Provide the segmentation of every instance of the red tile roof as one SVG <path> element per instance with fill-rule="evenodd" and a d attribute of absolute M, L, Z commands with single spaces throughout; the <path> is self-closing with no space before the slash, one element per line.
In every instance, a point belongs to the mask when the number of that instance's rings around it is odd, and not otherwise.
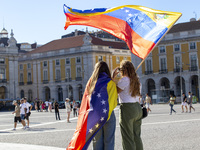
<path fill-rule="evenodd" d="M 200 29 L 200 21 L 192 21 L 190 22 L 180 23 L 173 26 L 169 32 L 167 33 L 172 33 L 184 31 L 188 31 L 193 30 Z"/>
<path fill-rule="evenodd" d="M 78 47 L 82 46 L 84 44 L 83 39 L 85 35 L 82 35 L 78 36 L 71 37 L 55 40 L 54 40 L 44 45 L 33 50 L 26 54 L 41 53 L 51 51 L 59 50 L 63 49 L 67 49 L 71 48 Z M 93 36 L 91 36 L 92 40 L 91 42 L 93 45 L 97 45 L 108 46 L 112 48 L 121 49 L 125 49 L 127 46 L 125 42 L 122 42 L 104 41 L 100 39 Z"/>

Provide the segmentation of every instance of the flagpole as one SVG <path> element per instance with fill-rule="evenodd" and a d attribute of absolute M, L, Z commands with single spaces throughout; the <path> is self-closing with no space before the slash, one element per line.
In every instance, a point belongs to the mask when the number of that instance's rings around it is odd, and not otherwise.
<path fill-rule="evenodd" d="M 151 53 L 154 49 L 159 43 L 170 30 L 173 26 L 171 26 L 168 30 L 164 35 L 164 36 L 163 35 L 161 39 L 160 37 L 160 40 L 156 43 L 158 44 L 155 44 L 151 51 Z M 150 53 L 140 62 L 141 63 L 137 66 L 136 71 L 137 71 L 142 64 L 149 55 Z M 183 15 L 181 14 L 177 19 L 174 24 L 175 24 L 178 19 Z"/>

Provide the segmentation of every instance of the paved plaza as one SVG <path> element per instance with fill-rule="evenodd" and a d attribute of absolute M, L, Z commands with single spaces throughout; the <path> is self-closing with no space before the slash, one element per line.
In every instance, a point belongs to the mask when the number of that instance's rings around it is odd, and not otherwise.
<path fill-rule="evenodd" d="M 61 117 L 61 121 L 56 121 L 54 111 L 53 113 L 47 112 L 40 112 L 32 111 L 30 118 L 30 129 L 23 130 L 21 124 L 18 124 L 16 131 L 12 131 L 13 127 L 13 115 L 9 112 L 0 112 L 0 150 L 22 150 L 26 149 L 31 150 L 65 150 L 67 146 L 70 141 L 75 130 L 77 121 L 77 117 L 71 116 L 71 123 L 67 123 L 66 118 L 66 112 L 64 108 L 60 110 Z M 169 111 L 170 107 L 166 104 L 167 105 L 163 105 L 151 105 L 152 111 L 147 118 L 143 119 L 142 128 L 142 138 L 144 146 L 144 150 L 200 150 L 200 104 L 196 104 L 192 105 L 196 108 L 196 111 L 191 113 L 181 113 L 181 105 L 175 105 L 174 108 L 177 112 L 176 114 L 169 115 Z M 117 121 L 116 135 L 115 142 L 115 150 L 122 150 L 121 139 L 118 115 L 119 117 L 119 105 L 115 110 Z M 89 150 L 92 149 L 90 144 Z"/>

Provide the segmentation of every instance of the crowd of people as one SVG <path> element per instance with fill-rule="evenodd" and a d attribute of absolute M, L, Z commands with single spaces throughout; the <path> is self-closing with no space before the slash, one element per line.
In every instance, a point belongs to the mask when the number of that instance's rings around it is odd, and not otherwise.
<path fill-rule="evenodd" d="M 143 146 L 141 137 L 141 129 L 142 119 L 143 113 L 141 107 L 147 107 L 147 112 L 151 112 L 150 106 L 152 103 L 151 97 L 147 93 L 143 99 L 141 93 L 141 85 L 133 64 L 129 61 L 123 61 L 120 63 L 120 67 L 115 68 L 111 75 L 107 65 L 105 61 L 101 61 L 96 64 L 94 69 L 93 74 L 88 82 L 95 85 L 96 81 L 100 75 L 104 75 L 114 81 L 115 83 L 120 106 L 119 122 L 122 139 L 122 143 L 123 149 L 143 150 Z M 98 132 L 93 139 L 93 149 L 96 150 L 100 148 L 107 150 L 114 150 L 116 120 L 114 112 L 111 112 L 110 118 L 102 128 Z M 12 113 L 15 114 L 14 123 L 14 130 L 16 130 L 18 120 L 23 125 L 23 129 L 29 128 L 29 117 L 31 113 L 32 108 L 31 104 L 28 103 L 26 98 L 22 98 L 20 101 L 20 106 L 16 101 L 12 101 L 15 106 L 15 111 Z M 52 108 L 54 107 L 56 120 L 61 120 L 59 112 L 59 104 L 57 101 L 51 102 L 53 101 L 35 101 L 35 109 L 39 112 L 52 112 Z M 79 115 L 80 103 L 72 99 L 72 103 L 69 98 L 66 98 L 65 103 L 65 107 L 67 114 L 67 122 L 70 123 L 70 115 L 73 110 L 73 116 L 76 117 Z M 181 106 L 183 113 L 185 108 L 187 113 L 189 108 L 189 113 L 193 109 L 195 112 L 195 109 L 192 104 L 194 100 L 190 91 L 187 98 L 183 92 L 183 98 Z M 171 94 L 168 102 L 170 107 L 170 115 L 172 112 L 177 113 L 173 108 L 176 98 Z M 94 90 L 93 86 L 89 86 L 89 89 L 85 89 L 92 93 Z M 120 73 L 121 75 L 121 79 L 117 81 L 115 77 Z"/>

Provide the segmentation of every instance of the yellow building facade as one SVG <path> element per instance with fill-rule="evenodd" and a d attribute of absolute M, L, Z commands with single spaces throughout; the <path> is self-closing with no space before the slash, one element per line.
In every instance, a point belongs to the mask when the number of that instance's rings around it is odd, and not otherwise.
<path fill-rule="evenodd" d="M 185 93 L 187 96 L 189 91 L 190 92 L 199 97 L 199 83 L 198 79 L 199 75 L 199 68 L 200 62 L 198 61 L 200 57 L 200 22 L 193 19 L 189 22 L 177 24 L 172 28 L 162 40 L 154 49 L 142 65 L 139 72 L 140 79 L 143 85 L 142 92 L 144 96 L 147 92 L 151 96 L 154 102 L 157 103 L 167 102 L 171 93 L 177 97 L 177 102 L 181 102 L 181 93 Z M 132 56 L 132 60 L 134 60 L 136 56 Z"/>
<path fill-rule="evenodd" d="M 86 33 L 85 35 L 70 37 L 52 41 L 28 53 L 23 55 L 19 58 L 19 62 L 18 66 L 19 70 L 18 78 L 19 82 L 19 91 L 20 97 L 26 97 L 32 101 L 37 99 L 46 100 L 55 100 L 62 101 L 69 97 L 70 99 L 81 100 L 86 84 L 92 73 L 95 65 L 98 61 L 105 61 L 108 65 L 111 70 L 118 66 L 119 66 L 121 60 L 131 60 L 131 54 L 129 50 L 125 48 L 126 44 L 122 42 L 106 41 L 101 40 Z"/>

